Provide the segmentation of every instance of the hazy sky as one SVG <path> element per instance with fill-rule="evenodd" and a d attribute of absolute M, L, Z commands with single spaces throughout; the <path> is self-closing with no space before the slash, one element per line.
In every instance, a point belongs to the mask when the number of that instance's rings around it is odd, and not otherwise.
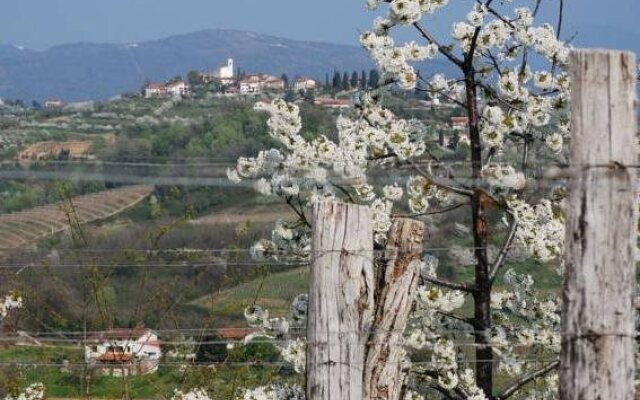
<path fill-rule="evenodd" d="M 134 42 L 163 37 L 202 29 L 221 28 L 241 29 L 282 36 L 290 38 L 355 44 L 357 32 L 369 26 L 373 16 L 364 10 L 364 0 L 82 0 L 6 0 L 0 7 L 0 43 L 8 43 L 39 49 L 62 43 L 85 41 L 96 42 Z M 564 0 L 567 4 L 567 36 L 585 25 L 609 25 L 639 34 L 640 0 Z M 470 8 L 472 0 L 450 0 L 452 13 Z M 450 21 L 445 18 L 431 24 L 431 29 L 441 33 L 449 30 Z M 542 0 L 551 8 L 555 8 L 559 0 Z M 514 0 L 518 4 L 534 4 L 532 0 Z M 543 13 L 550 15 L 550 9 Z"/>

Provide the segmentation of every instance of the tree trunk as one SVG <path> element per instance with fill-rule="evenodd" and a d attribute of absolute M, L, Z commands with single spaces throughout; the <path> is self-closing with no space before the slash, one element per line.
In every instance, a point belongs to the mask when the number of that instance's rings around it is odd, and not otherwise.
<path fill-rule="evenodd" d="M 633 295 L 635 287 L 635 252 L 637 232 L 637 204 L 636 175 L 634 169 L 624 167 L 636 163 L 637 152 L 636 139 L 635 89 L 636 69 L 635 57 L 629 53 L 609 51 L 591 51 L 577 50 L 571 54 L 572 114 L 571 168 L 574 175 L 571 183 L 567 222 L 566 272 L 563 294 L 561 367 L 560 371 L 561 399 L 587 399 L 628 400 L 634 398 L 634 328 Z"/>
<path fill-rule="evenodd" d="M 477 345 L 475 354 L 476 360 L 476 378 L 479 386 L 490 400 L 493 395 L 493 353 L 488 341 L 486 333 L 491 329 L 491 314 L 490 309 L 492 285 L 489 269 L 489 263 L 487 257 L 487 220 L 484 200 L 486 196 L 482 189 L 476 189 L 471 200 L 471 206 L 473 226 L 474 254 L 476 260 L 475 271 L 474 312 L 475 333 L 474 340 Z M 474 74 L 470 69 L 465 72 L 466 103 L 469 120 L 469 132 L 471 147 L 472 177 L 476 182 L 482 178 L 482 143 L 479 126 L 479 114 L 477 98 L 477 88 Z"/>
<path fill-rule="evenodd" d="M 380 272 L 376 297 L 376 310 L 370 338 L 367 348 L 364 383 L 365 387 L 365 400 L 399 400 L 404 382 L 402 364 L 404 359 L 402 337 L 415 297 L 420 274 L 420 265 L 424 227 L 422 222 L 409 219 L 399 219 L 394 222 L 389 234 L 386 252 L 384 270 Z"/>
<path fill-rule="evenodd" d="M 365 206 L 327 202 L 315 203 L 313 210 L 313 225 L 312 258 L 308 321 L 307 372 L 307 399 L 312 400 L 350 400 L 363 398 L 363 387 L 365 347 L 373 315 L 373 298 L 375 287 L 373 272 L 373 232 L 369 208 Z"/>

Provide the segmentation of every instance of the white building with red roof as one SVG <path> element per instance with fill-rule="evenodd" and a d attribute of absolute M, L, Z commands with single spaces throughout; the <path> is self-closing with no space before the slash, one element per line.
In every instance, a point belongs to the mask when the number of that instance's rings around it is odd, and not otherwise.
<path fill-rule="evenodd" d="M 144 89 L 144 97 L 146 98 L 161 97 L 165 95 L 166 93 L 165 87 L 163 84 L 157 83 L 149 83 Z"/>
<path fill-rule="evenodd" d="M 140 375 L 152 373 L 157 370 L 159 361 L 162 355 L 159 338 L 155 332 L 147 328 L 140 327 L 136 328 L 118 328 L 96 333 L 88 338 L 85 344 L 85 360 L 89 366 L 101 370 L 105 373 L 116 376 Z"/>

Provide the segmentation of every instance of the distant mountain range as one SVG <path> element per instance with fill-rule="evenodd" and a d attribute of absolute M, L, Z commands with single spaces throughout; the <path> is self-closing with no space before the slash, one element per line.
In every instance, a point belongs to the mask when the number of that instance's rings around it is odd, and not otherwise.
<path fill-rule="evenodd" d="M 29 101 L 56 97 L 68 101 L 73 101 L 108 98 L 123 92 L 138 90 L 146 80 L 162 81 L 178 75 L 186 75 L 189 70 L 209 71 L 226 62 L 227 57 L 234 58 L 237 66 L 247 72 L 261 72 L 274 74 L 307 75 L 323 80 L 326 73 L 332 74 L 333 70 L 346 71 L 369 69 L 373 66 L 364 49 L 354 46 L 299 41 L 249 32 L 232 30 L 205 30 L 188 34 L 169 37 L 164 39 L 130 44 L 108 44 L 80 43 L 57 46 L 41 51 L 37 51 L 9 45 L 0 45 L 0 98 L 17 98 Z M 640 53 L 640 36 L 609 27 L 586 27 L 578 32 L 576 45 L 583 45 L 630 49 Z M 434 60 L 421 69 L 426 74 L 451 71 L 451 66 L 444 62 Z"/>
<path fill-rule="evenodd" d="M 0 98 L 19 98 L 27 101 L 57 97 L 67 101 L 107 98 L 125 91 L 138 90 L 146 80 L 161 81 L 180 75 L 186 76 L 189 70 L 209 71 L 225 63 L 227 58 L 234 58 L 236 66 L 247 72 L 261 72 L 274 74 L 307 75 L 324 80 L 325 75 L 334 71 L 370 69 L 372 64 L 365 51 L 354 46 L 298 41 L 241 31 L 227 30 L 206 30 L 159 40 L 130 44 L 106 44 L 80 43 L 56 46 L 43 51 L 35 51 L 8 45 L 0 46 Z"/>

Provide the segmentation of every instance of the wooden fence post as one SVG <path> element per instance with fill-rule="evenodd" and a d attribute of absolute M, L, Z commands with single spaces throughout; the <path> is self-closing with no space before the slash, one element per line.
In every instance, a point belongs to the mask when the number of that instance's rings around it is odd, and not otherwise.
<path fill-rule="evenodd" d="M 318 202 L 313 207 L 312 259 L 308 317 L 307 376 L 307 400 L 358 400 L 363 398 L 363 387 L 365 347 L 373 316 L 373 298 L 375 287 L 373 272 L 373 235 L 370 211 L 367 206 L 329 202 Z"/>
<path fill-rule="evenodd" d="M 420 274 L 420 265 L 424 227 L 424 222 L 408 219 L 396 219 L 389 233 L 385 258 L 386 262 L 378 280 L 375 315 L 367 350 L 364 379 L 366 400 L 399 400 L 404 382 L 403 377 L 402 363 L 404 359 L 402 337 L 415 297 Z"/>
<path fill-rule="evenodd" d="M 573 87 L 571 104 L 572 112 L 571 166 L 572 176 L 567 218 L 566 269 L 563 293 L 562 332 L 562 345 L 560 369 L 560 399 L 601 400 L 634 400 L 634 323 L 633 296 L 636 285 L 635 258 L 638 201 L 635 169 L 624 166 L 637 164 L 637 134 L 635 106 L 636 62 L 633 54 L 614 51 L 590 50 L 577 50 L 572 52 L 570 59 L 570 74 Z"/>

